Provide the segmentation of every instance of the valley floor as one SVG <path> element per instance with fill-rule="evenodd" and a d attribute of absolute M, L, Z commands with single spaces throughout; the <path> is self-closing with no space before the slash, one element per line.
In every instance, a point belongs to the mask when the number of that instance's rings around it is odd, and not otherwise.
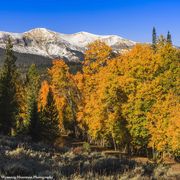
<path fill-rule="evenodd" d="M 16 177 L 16 179 L 24 177 L 30 177 L 33 179 L 43 179 L 44 176 L 47 179 L 54 179 L 56 180 L 63 179 L 120 179 L 124 180 L 131 179 L 164 179 L 171 180 L 180 179 L 180 164 L 174 162 L 163 164 L 156 164 L 147 160 L 146 158 L 141 158 L 139 157 L 130 159 L 126 157 L 119 157 L 102 152 L 90 152 L 84 151 L 82 147 L 67 148 L 65 147 L 54 147 L 50 146 L 40 143 L 33 143 L 27 139 L 22 140 L 12 137 L 0 136 L 0 179 L 6 179 L 8 177 L 12 179 Z"/>

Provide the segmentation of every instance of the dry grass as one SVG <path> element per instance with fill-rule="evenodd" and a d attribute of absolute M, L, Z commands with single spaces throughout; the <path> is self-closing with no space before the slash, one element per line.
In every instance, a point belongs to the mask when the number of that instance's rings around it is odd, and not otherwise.
<path fill-rule="evenodd" d="M 170 169 L 168 165 L 157 165 L 152 163 L 146 162 L 143 163 L 123 157 L 116 156 L 116 154 L 107 154 L 99 152 L 86 152 L 82 147 L 70 148 L 57 148 L 43 144 L 39 143 L 37 144 L 33 143 L 28 140 L 19 140 L 15 138 L 0 136 L 0 175 L 6 175 L 10 176 L 25 175 L 53 176 L 55 180 L 56 179 L 123 179 L 169 179 L 176 179 L 180 178 L 179 167 L 177 166 L 170 167 Z"/>

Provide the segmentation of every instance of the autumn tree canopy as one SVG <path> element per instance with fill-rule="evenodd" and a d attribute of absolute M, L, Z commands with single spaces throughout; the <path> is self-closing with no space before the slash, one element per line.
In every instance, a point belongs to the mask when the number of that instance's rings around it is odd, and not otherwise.
<path fill-rule="evenodd" d="M 10 42 L 7 46 L 6 58 L 1 75 L 0 84 L 0 130 L 5 134 L 9 134 L 12 128 L 17 129 L 17 122 L 21 122 L 25 127 L 28 122 L 32 140 L 40 139 L 49 143 L 53 142 L 62 135 L 69 136 L 87 141 L 94 144 L 110 147 L 128 152 L 142 154 L 157 152 L 161 155 L 166 153 L 176 156 L 180 156 L 180 146 L 179 142 L 180 136 L 180 108 L 180 50 L 172 46 L 169 33 L 168 39 L 161 36 L 157 40 L 155 29 L 153 31 L 153 46 L 148 44 L 137 44 L 130 50 L 124 53 L 120 53 L 115 55 L 111 47 L 100 41 L 96 41 L 88 45 L 82 64 L 82 70 L 73 75 L 70 71 L 69 67 L 63 60 L 57 59 L 52 62 L 52 67 L 48 68 L 47 76 L 41 81 L 34 65 L 33 64 L 29 70 L 26 81 L 20 86 L 16 78 L 17 74 L 15 63 L 15 59 Z M 5 97 L 9 98 L 5 102 Z M 8 87 L 13 86 L 13 88 Z"/>

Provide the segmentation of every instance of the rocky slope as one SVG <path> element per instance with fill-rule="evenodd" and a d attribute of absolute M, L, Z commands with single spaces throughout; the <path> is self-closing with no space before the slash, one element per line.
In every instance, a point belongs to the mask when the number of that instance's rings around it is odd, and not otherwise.
<path fill-rule="evenodd" d="M 54 32 L 44 28 L 37 28 L 23 33 L 18 33 L 0 32 L 0 60 L 3 53 L 2 53 L 6 43 L 8 37 L 10 36 L 14 45 L 14 51 L 19 55 L 23 54 L 23 56 L 26 60 L 26 56 L 33 55 L 46 59 L 62 58 L 66 61 L 71 62 L 78 62 L 82 60 L 84 52 L 86 49 L 88 44 L 96 40 L 100 40 L 103 41 L 112 47 L 114 51 L 119 52 L 126 50 L 130 48 L 135 45 L 135 42 L 131 41 L 115 35 L 96 35 L 85 32 L 81 32 L 73 34 L 65 34 Z"/>

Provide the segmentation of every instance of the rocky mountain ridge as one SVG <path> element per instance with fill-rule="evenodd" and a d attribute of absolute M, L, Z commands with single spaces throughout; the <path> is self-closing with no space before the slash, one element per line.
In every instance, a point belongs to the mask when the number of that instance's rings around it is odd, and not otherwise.
<path fill-rule="evenodd" d="M 0 49 L 4 50 L 6 42 L 9 36 L 11 38 L 14 46 L 14 51 L 20 54 L 27 55 L 35 55 L 43 57 L 48 59 L 61 58 L 69 62 L 79 62 L 83 59 L 83 55 L 89 43 L 91 43 L 96 40 L 100 40 L 106 43 L 113 48 L 114 52 L 120 52 L 125 51 L 133 47 L 136 43 L 134 42 L 115 35 L 97 35 L 86 32 L 81 32 L 73 34 L 64 34 L 56 32 L 43 28 L 38 28 L 22 33 L 0 32 Z"/>

